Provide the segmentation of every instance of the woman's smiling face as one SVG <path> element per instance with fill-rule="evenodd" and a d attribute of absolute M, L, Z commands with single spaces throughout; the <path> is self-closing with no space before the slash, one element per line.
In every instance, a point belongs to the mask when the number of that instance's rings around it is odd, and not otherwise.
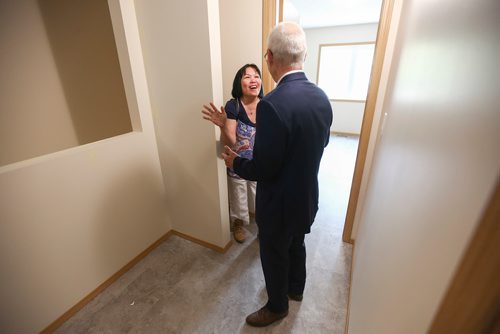
<path fill-rule="evenodd" d="M 261 78 L 258 72 L 252 67 L 247 67 L 241 81 L 242 92 L 243 96 L 258 96 L 261 89 Z"/>

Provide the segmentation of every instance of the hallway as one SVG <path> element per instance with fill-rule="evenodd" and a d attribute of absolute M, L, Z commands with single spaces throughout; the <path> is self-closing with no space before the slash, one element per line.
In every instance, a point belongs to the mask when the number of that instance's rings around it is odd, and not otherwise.
<path fill-rule="evenodd" d="M 281 333 L 343 333 L 345 325 L 352 247 L 341 240 L 343 226 L 356 154 L 358 138 L 332 136 L 324 155 L 320 171 L 320 209 L 311 233 L 306 236 L 308 280 L 302 303 L 290 301 L 290 312 L 287 318 L 264 329 L 257 329 L 247 326 L 244 320 L 247 315 L 262 306 L 266 300 L 265 287 L 258 254 L 257 229 L 254 222 L 250 226 L 251 238 L 241 245 L 234 243 L 224 255 L 173 235 L 59 328 L 55 333 Z"/>

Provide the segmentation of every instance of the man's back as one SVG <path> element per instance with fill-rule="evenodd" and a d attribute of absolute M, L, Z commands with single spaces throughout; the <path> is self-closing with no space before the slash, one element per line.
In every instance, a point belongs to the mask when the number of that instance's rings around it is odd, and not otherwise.
<path fill-rule="evenodd" d="M 259 103 L 258 112 L 256 147 L 254 149 L 254 157 L 264 153 L 266 160 L 275 160 L 275 165 L 271 166 L 269 177 L 258 179 L 256 218 L 261 231 L 283 229 L 301 233 L 308 233 L 318 209 L 318 190 L 317 175 L 324 148 L 328 142 L 330 128 L 332 120 L 331 104 L 323 91 L 307 80 L 303 72 L 297 72 L 285 76 L 276 88 Z"/>
<path fill-rule="evenodd" d="M 295 22 L 282 22 L 273 29 L 268 38 L 268 48 L 264 56 L 271 76 L 278 84 L 274 91 L 260 101 L 257 107 L 257 125 L 253 156 L 251 160 L 239 157 L 226 145 L 223 155 L 227 167 L 233 167 L 236 173 L 246 179 L 258 181 L 256 204 L 256 221 L 259 227 L 259 238 L 260 254 L 268 298 L 267 304 L 247 317 L 246 322 L 252 326 L 260 327 L 269 325 L 287 316 L 289 299 L 296 301 L 302 301 L 306 278 L 306 261 L 305 234 L 309 232 L 318 208 L 318 186 L 317 175 L 324 148 L 328 142 L 330 128 L 333 116 L 328 97 L 317 87 L 308 81 L 302 71 L 307 47 L 304 30 Z"/>

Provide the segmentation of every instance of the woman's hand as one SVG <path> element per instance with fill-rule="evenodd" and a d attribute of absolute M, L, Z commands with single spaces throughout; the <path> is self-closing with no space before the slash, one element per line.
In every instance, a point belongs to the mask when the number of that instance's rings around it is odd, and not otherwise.
<path fill-rule="evenodd" d="M 202 111 L 201 111 L 203 115 L 203 119 L 210 121 L 217 126 L 218 126 L 222 129 L 225 126 L 227 118 L 227 115 L 224 110 L 224 107 L 221 106 L 221 111 L 219 111 L 215 105 L 211 102 L 210 101 L 210 106 L 204 105 L 202 106 L 204 107 Z"/>

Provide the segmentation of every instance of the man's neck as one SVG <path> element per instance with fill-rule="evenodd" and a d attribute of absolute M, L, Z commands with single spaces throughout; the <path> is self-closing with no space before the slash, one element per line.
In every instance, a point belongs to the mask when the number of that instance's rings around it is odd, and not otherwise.
<path fill-rule="evenodd" d="M 303 70 L 303 68 L 299 66 L 281 66 L 277 68 L 274 75 L 272 75 L 274 81 L 277 82 L 278 82 L 280 78 L 281 78 L 287 73 L 291 71 L 294 71 Z"/>

